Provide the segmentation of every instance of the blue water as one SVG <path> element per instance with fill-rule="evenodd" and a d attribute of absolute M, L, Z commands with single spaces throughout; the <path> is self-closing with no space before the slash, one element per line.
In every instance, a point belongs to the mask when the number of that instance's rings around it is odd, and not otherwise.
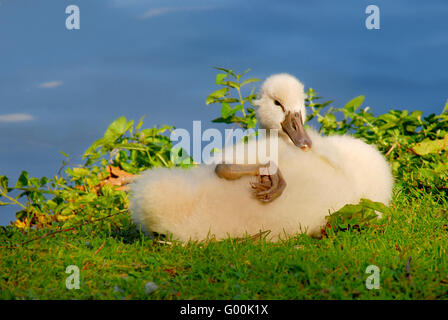
<path fill-rule="evenodd" d="M 418 1 L 414 0 L 352 1 L 317 0 L 312 2 L 259 0 L 246 1 L 188 0 L 70 0 L 0 0 L 0 120 L 0 175 L 7 174 L 14 184 L 21 170 L 26 169 L 33 176 L 51 176 L 56 173 L 63 158 L 59 149 L 71 155 L 72 164 L 81 163 L 80 156 L 90 143 L 101 136 L 109 123 L 121 115 L 137 120 L 146 113 L 146 127 L 164 123 L 191 130 L 193 120 L 202 120 L 205 128 L 218 113 L 217 107 L 204 107 L 205 96 L 215 89 L 213 65 L 230 67 L 240 71 L 251 68 L 251 75 L 260 78 L 279 72 L 290 72 L 339 106 L 359 94 L 366 94 L 366 103 L 378 114 L 392 108 L 421 109 L 426 114 L 440 111 L 448 97 L 448 4 L 446 0 Z M 65 7 L 71 4 L 79 5 L 81 15 L 81 29 L 69 31 L 65 27 Z M 381 30 L 367 30 L 364 23 L 366 18 L 365 9 L 369 4 L 376 4 L 381 9 Z M 14 208 L 0 207 L 0 224 L 6 224 L 14 218 Z M 7 122 L 2 116 L 15 113 L 28 114 L 32 121 Z"/>

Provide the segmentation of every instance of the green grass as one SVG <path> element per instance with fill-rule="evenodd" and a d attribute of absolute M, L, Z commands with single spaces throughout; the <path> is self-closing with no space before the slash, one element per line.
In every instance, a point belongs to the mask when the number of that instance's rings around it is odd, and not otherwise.
<path fill-rule="evenodd" d="M 299 235 L 283 242 L 275 243 L 246 240 L 242 241 L 230 240 L 185 244 L 174 242 L 168 244 L 146 237 L 132 226 L 126 213 L 122 219 L 131 226 L 119 232 L 106 230 L 97 223 L 33 241 L 15 248 L 7 248 L 45 233 L 45 231 L 30 231 L 26 235 L 3 226 L 0 233 L 0 299 L 7 299 L 448 299 L 448 222 L 447 201 L 427 194 L 422 194 L 415 198 L 402 193 L 397 186 L 391 212 L 376 223 L 360 231 L 354 230 L 334 232 L 328 229 L 328 237 L 313 239 L 305 235 Z M 66 277 L 65 268 L 70 265 L 77 265 L 81 270 L 80 290 L 68 290 L 65 286 Z M 367 266 L 373 264 L 380 268 L 380 290 L 367 290 L 365 284 Z M 158 289 L 149 294 L 144 291 L 146 282 L 157 283 Z"/>

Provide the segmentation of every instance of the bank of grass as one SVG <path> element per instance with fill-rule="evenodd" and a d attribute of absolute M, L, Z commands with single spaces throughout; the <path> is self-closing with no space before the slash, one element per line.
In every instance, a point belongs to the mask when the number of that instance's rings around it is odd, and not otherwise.
<path fill-rule="evenodd" d="M 327 230 L 327 236 L 322 239 L 313 239 L 305 235 L 298 235 L 285 241 L 276 243 L 248 240 L 241 241 L 231 240 L 184 244 L 149 238 L 132 226 L 127 215 L 123 214 L 122 219 L 129 221 L 130 227 L 117 233 L 93 224 L 45 237 L 14 248 L 7 248 L 38 236 L 44 235 L 45 231 L 29 231 L 26 235 L 3 226 L 0 235 L 0 298 L 5 299 L 448 299 L 448 208 L 446 200 L 423 192 L 415 198 L 401 192 L 397 185 L 391 212 L 376 223 L 360 231 L 355 229 L 344 231 Z M 78 265 L 81 274 L 80 289 L 68 290 L 65 285 L 68 275 L 65 271 L 68 265 Z M 367 290 L 365 283 L 367 278 L 366 269 L 370 264 L 380 267 L 380 289 Z M 153 282 L 159 287 L 150 294 L 144 287 L 149 282 Z"/>

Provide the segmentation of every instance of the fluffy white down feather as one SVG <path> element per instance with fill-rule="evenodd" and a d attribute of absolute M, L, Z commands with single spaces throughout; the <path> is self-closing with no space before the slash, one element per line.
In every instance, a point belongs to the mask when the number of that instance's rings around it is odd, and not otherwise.
<path fill-rule="evenodd" d="M 244 177 L 238 180 L 230 181 L 218 178 L 214 171 L 215 165 L 202 165 L 191 170 L 158 168 L 146 172 L 131 186 L 132 219 L 145 230 L 166 234 L 172 234 L 175 239 L 184 240 L 202 240 L 213 234 L 218 239 L 229 237 L 239 237 L 249 234 L 255 234 L 264 230 L 270 230 L 269 239 L 276 241 L 282 236 L 305 232 L 313 236 L 318 236 L 328 214 L 337 210 L 349 203 L 358 203 L 361 198 L 366 198 L 386 204 L 390 201 L 393 182 L 389 166 L 383 157 L 375 148 L 349 136 L 322 137 L 315 133 L 309 132 L 314 145 L 310 152 L 304 152 L 279 138 L 279 167 L 287 183 L 287 187 L 279 198 L 268 204 L 262 203 L 252 195 L 249 183 L 254 177 Z"/>

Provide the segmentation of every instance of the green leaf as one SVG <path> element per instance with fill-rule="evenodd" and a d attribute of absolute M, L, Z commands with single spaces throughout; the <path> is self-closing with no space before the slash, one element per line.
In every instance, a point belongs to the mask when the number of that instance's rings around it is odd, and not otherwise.
<path fill-rule="evenodd" d="M 362 206 L 360 205 L 346 204 L 348 205 L 346 205 L 336 212 L 334 213 L 337 213 L 343 216 L 348 217 L 354 214 L 358 213 L 362 210 Z"/>
<path fill-rule="evenodd" d="M 131 134 L 133 134 L 133 130 L 134 122 L 135 121 L 131 120 L 127 122 L 125 129 L 122 133 L 123 136 L 128 130 Z"/>
<path fill-rule="evenodd" d="M 118 139 L 121 135 L 123 135 L 129 126 L 129 124 L 126 119 L 126 117 L 122 116 L 110 124 L 106 131 L 104 135 L 104 139 L 107 141 L 113 142 Z"/>
<path fill-rule="evenodd" d="M 194 164 L 192 159 L 184 149 L 180 148 L 175 148 L 171 150 L 170 155 L 170 161 L 176 165 L 178 165 L 182 167 L 187 167 Z"/>
<path fill-rule="evenodd" d="M 222 118 L 228 118 L 232 113 L 232 111 L 229 104 L 225 102 L 222 103 L 221 114 Z"/>
<path fill-rule="evenodd" d="M 144 120 L 146 116 L 144 114 L 139 120 L 139 121 L 136 127 L 136 130 L 139 130 L 143 124 L 143 120 Z"/>
<path fill-rule="evenodd" d="M 233 88 L 238 89 L 242 86 L 241 85 L 234 81 L 228 81 L 230 80 L 223 82 L 223 84 L 228 86 L 229 87 Z"/>
<path fill-rule="evenodd" d="M 226 79 L 228 75 L 226 74 L 224 74 L 220 73 L 216 75 L 216 85 L 221 85 L 224 79 Z"/>
<path fill-rule="evenodd" d="M 101 139 L 96 140 L 85 152 L 82 157 L 83 159 L 94 154 L 95 152 L 99 147 L 113 142 L 112 140 L 108 140 L 104 138 L 99 138 Z"/>
<path fill-rule="evenodd" d="M 363 207 L 372 209 L 376 211 L 378 211 L 382 213 L 387 213 L 389 212 L 389 208 L 384 204 L 380 202 L 376 202 L 369 199 L 361 199 L 360 203 Z"/>
<path fill-rule="evenodd" d="M 250 117 L 252 118 L 246 118 L 247 128 L 255 128 L 256 124 L 257 121 L 255 117 Z"/>
<path fill-rule="evenodd" d="M 25 187 L 29 185 L 29 175 L 27 171 L 22 171 L 20 175 L 16 184 L 16 188 L 21 188 Z"/>
<path fill-rule="evenodd" d="M 410 133 L 414 133 L 417 128 L 417 126 L 415 125 L 406 125 L 405 130 Z"/>
<path fill-rule="evenodd" d="M 157 128 L 155 127 L 158 134 L 162 133 L 168 130 L 169 131 L 171 131 L 175 128 L 172 126 L 165 125 L 159 128 Z"/>
<path fill-rule="evenodd" d="M 250 83 L 262 81 L 260 79 L 254 78 L 250 78 L 252 79 L 245 80 L 245 81 L 241 83 L 241 87 L 245 85 Z"/>
<path fill-rule="evenodd" d="M 120 165 L 124 171 L 131 173 L 137 173 L 138 170 L 139 169 L 131 165 L 126 162 L 121 162 Z"/>
<path fill-rule="evenodd" d="M 448 100 L 447 100 L 443 110 L 442 113 L 443 114 L 447 112 L 448 112 Z"/>
<path fill-rule="evenodd" d="M 424 113 L 420 110 L 415 110 L 417 111 L 413 111 L 410 115 L 410 117 L 417 119 L 418 120 L 422 115 Z"/>
<path fill-rule="evenodd" d="M 240 105 L 236 105 L 233 109 L 232 107 L 231 112 L 230 114 L 232 115 L 236 113 L 238 111 L 243 109 L 243 106 L 239 104 Z"/>
<path fill-rule="evenodd" d="M 124 135 L 128 130 L 132 130 L 133 124 L 133 120 L 128 122 L 124 116 L 122 116 L 110 124 L 105 133 L 103 138 L 99 139 L 92 144 L 83 155 L 83 159 L 89 156 L 94 155 L 94 152 L 100 147 L 107 147 L 107 149 L 111 150 L 113 149 L 113 145 L 117 139 Z"/>
<path fill-rule="evenodd" d="M 365 96 L 361 95 L 353 99 L 346 104 L 344 108 L 348 110 L 348 111 L 352 113 L 356 111 L 362 104 L 364 102 Z"/>
<path fill-rule="evenodd" d="M 147 151 L 148 149 L 148 147 L 142 144 L 134 143 L 120 143 L 122 144 L 117 144 L 115 145 L 115 149 L 125 149 L 132 150 Z"/>
<path fill-rule="evenodd" d="M 332 124 L 337 122 L 336 116 L 334 115 L 335 114 L 330 113 L 326 114 L 323 120 L 327 121 L 328 124 Z"/>
<path fill-rule="evenodd" d="M 228 103 L 224 102 L 222 103 L 221 114 L 222 118 L 227 118 L 232 115 L 236 113 L 237 111 L 242 110 L 243 106 L 242 105 L 238 105 L 233 108 L 230 108 L 230 106 Z"/>
<path fill-rule="evenodd" d="M 225 98 L 219 101 L 222 101 L 220 102 L 233 103 L 238 102 L 240 101 L 236 98 Z"/>
<path fill-rule="evenodd" d="M 9 181 L 8 177 L 4 175 L 0 176 L 0 188 L 4 190 L 6 192 L 8 191 L 8 187 Z"/>
<path fill-rule="evenodd" d="M 76 180 L 83 178 L 90 175 L 90 170 L 86 168 L 69 168 L 68 170 L 67 168 L 67 173 L 73 177 Z"/>
<path fill-rule="evenodd" d="M 222 117 L 218 117 L 220 118 L 213 119 L 212 122 L 215 123 L 225 123 L 229 124 L 234 122 L 234 121 L 233 117 L 224 118 Z"/>
<path fill-rule="evenodd" d="M 22 210 L 17 212 L 16 213 L 15 215 L 18 220 L 21 220 L 27 217 L 28 214 L 26 210 Z"/>
<path fill-rule="evenodd" d="M 249 68 L 247 69 L 243 72 L 237 76 L 238 79 L 245 75 L 247 73 L 252 69 Z"/>
<path fill-rule="evenodd" d="M 448 135 L 447 135 L 442 139 L 432 140 L 428 139 L 416 144 L 411 150 L 418 155 L 422 156 L 433 153 L 438 153 L 444 150 L 448 150 Z"/>
<path fill-rule="evenodd" d="M 40 186 L 40 180 L 37 178 L 30 178 L 29 181 L 30 185 L 36 187 L 34 188 L 39 188 Z"/>
<path fill-rule="evenodd" d="M 67 158 L 69 157 L 69 155 L 62 151 L 59 151 L 61 154 Z"/>
<path fill-rule="evenodd" d="M 73 225 L 73 221 L 69 220 L 67 221 L 63 224 L 61 228 L 64 229 L 71 228 Z"/>
<path fill-rule="evenodd" d="M 144 137 L 156 136 L 157 135 L 157 131 L 156 128 L 146 128 L 148 129 L 144 129 L 139 132 L 144 135 Z"/>
<path fill-rule="evenodd" d="M 213 67 L 216 69 L 222 71 L 231 75 L 236 78 L 237 77 L 235 73 L 234 74 L 233 70 L 226 69 L 221 67 Z"/>
<path fill-rule="evenodd" d="M 208 105 L 212 103 L 216 102 L 216 100 L 223 97 L 227 94 L 228 90 L 228 88 L 224 88 L 217 90 L 212 93 L 207 97 L 206 101 L 206 105 Z"/>
<path fill-rule="evenodd" d="M 46 177 L 42 177 L 39 182 L 39 185 L 42 187 L 46 185 L 48 181 L 48 178 Z"/>

